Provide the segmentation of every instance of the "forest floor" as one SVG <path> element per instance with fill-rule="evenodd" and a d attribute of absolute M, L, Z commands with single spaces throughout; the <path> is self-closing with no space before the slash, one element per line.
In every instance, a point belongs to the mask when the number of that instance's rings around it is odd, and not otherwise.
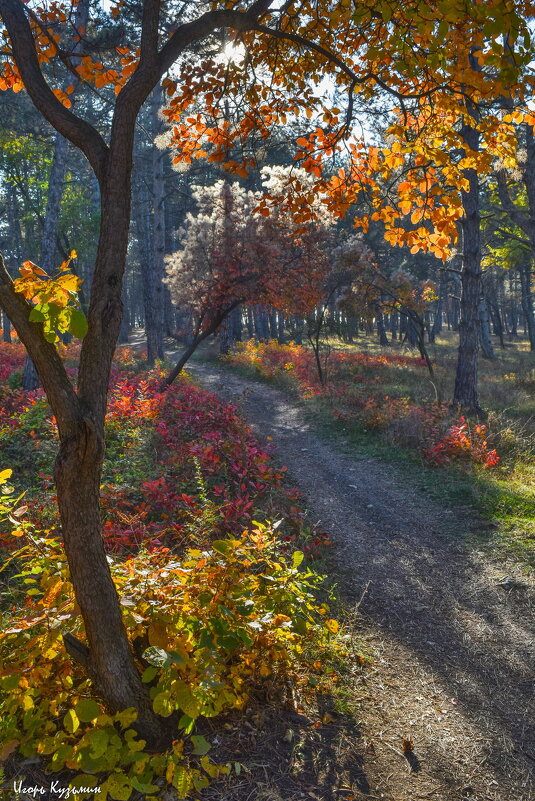
<path fill-rule="evenodd" d="M 247 780 L 228 790 L 225 800 L 292 801 L 303 798 L 325 799 L 349 797 L 398 801 L 528 801 L 535 797 L 535 582 L 519 564 L 474 543 L 470 536 L 490 524 L 468 508 L 447 508 L 429 499 L 415 477 L 400 474 L 399 467 L 328 442 L 312 425 L 298 402 L 281 390 L 242 377 L 218 365 L 195 362 L 187 369 L 211 390 L 239 406 L 261 440 L 271 440 L 277 460 L 286 465 L 295 485 L 304 494 L 311 521 L 327 531 L 335 544 L 325 565 L 346 607 L 359 609 L 354 632 L 374 658 L 368 667 L 356 669 L 347 706 L 356 710 L 357 727 L 352 733 L 334 721 L 329 727 L 329 743 L 315 762 L 309 753 L 310 786 L 304 789 L 278 777 L 268 759 L 263 766 L 265 779 L 253 789 Z M 288 775 L 297 758 L 306 759 L 296 745 L 288 759 Z M 266 739 L 258 752 L 266 756 Z"/>

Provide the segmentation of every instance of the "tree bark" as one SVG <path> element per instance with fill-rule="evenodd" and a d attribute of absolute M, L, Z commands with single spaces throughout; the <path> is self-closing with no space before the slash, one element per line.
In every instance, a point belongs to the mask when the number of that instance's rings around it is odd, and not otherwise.
<path fill-rule="evenodd" d="M 490 322 L 489 307 L 485 297 L 481 295 L 479 306 L 480 336 L 481 351 L 484 358 L 491 360 L 495 358 L 494 350 L 491 337 Z"/>
<path fill-rule="evenodd" d="M 467 190 L 461 190 L 464 213 L 461 223 L 462 233 L 462 257 L 461 288 L 458 355 L 453 400 L 453 405 L 470 414 L 480 415 L 482 411 L 479 404 L 478 387 L 479 317 L 479 303 L 481 295 L 481 254 L 480 231 L 479 184 L 477 171 L 473 169 L 465 169 L 464 175 L 469 185 Z M 473 151 L 479 150 L 479 135 L 476 129 L 465 121 L 462 128 L 462 137 L 468 148 Z M 468 107 L 469 114 L 475 118 L 476 113 L 473 107 Z"/>
<path fill-rule="evenodd" d="M 527 333 L 531 351 L 535 351 L 535 322 L 533 296 L 531 288 L 532 274 L 532 269 L 530 264 L 525 264 L 519 270 L 521 289 L 521 302 L 526 324 Z"/>
<path fill-rule="evenodd" d="M 164 331 L 165 321 L 164 298 L 164 268 L 166 233 L 165 212 L 164 151 L 155 146 L 154 141 L 162 128 L 159 114 L 163 104 L 163 92 L 160 82 L 152 92 L 150 100 L 151 130 L 153 139 L 152 152 L 152 191 L 153 197 L 152 256 L 151 265 L 153 271 L 150 282 L 150 300 L 152 307 L 151 315 L 153 330 L 151 334 L 153 341 L 153 349 L 159 359 L 164 359 Z"/>

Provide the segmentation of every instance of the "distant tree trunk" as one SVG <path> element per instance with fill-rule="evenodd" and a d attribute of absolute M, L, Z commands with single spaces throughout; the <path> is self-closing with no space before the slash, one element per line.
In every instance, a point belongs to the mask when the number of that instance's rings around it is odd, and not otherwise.
<path fill-rule="evenodd" d="M 520 268 L 519 272 L 521 288 L 521 299 L 522 307 L 526 323 L 527 334 L 530 345 L 530 350 L 535 352 L 535 323 L 533 297 L 531 288 L 532 270 L 530 263 L 527 263 Z"/>
<path fill-rule="evenodd" d="M 481 349 L 483 357 L 491 360 L 495 358 L 494 350 L 491 337 L 489 309 L 487 301 L 485 297 L 481 296 L 479 304 L 480 339 Z"/>
<path fill-rule="evenodd" d="M 396 340 L 399 327 L 399 313 L 396 311 L 390 315 L 390 325 L 392 343 Z"/>
<path fill-rule="evenodd" d="M 131 328 L 130 321 L 130 309 L 128 299 L 127 283 L 125 279 L 123 285 L 122 292 L 123 314 L 121 322 L 121 326 L 118 338 L 118 343 L 123 344 L 128 343 Z"/>
<path fill-rule="evenodd" d="M 270 308 L 269 314 L 268 315 L 269 325 L 270 339 L 277 339 L 278 335 L 278 328 L 277 313 L 274 308 Z"/>
<path fill-rule="evenodd" d="M 434 343 L 437 335 L 441 333 L 443 325 L 443 311 L 444 301 L 447 291 L 447 278 L 443 270 L 440 274 L 440 278 L 438 296 L 433 323 L 430 329 L 429 339 L 431 343 Z"/>
<path fill-rule="evenodd" d="M 383 314 L 379 306 L 376 307 L 376 312 L 377 330 L 379 338 L 379 343 L 381 347 L 387 347 L 390 345 L 385 328 Z"/>
<path fill-rule="evenodd" d="M 255 332 L 256 338 L 260 341 L 269 341 L 269 334 L 267 314 L 263 308 L 259 306 L 254 306 L 254 314 Z"/>
<path fill-rule="evenodd" d="M 246 326 L 249 339 L 252 339 L 254 336 L 254 317 L 252 308 L 247 306 L 246 316 L 245 321 L 246 319 Z"/>
<path fill-rule="evenodd" d="M 489 306 L 493 327 L 494 333 L 499 339 L 501 349 L 505 349 L 505 343 L 503 333 L 503 324 L 500 309 L 497 301 L 490 302 L 490 308 Z"/>
<path fill-rule="evenodd" d="M 224 321 L 221 326 L 219 336 L 219 351 L 220 355 L 228 355 L 232 344 L 232 334 L 230 321 L 227 317 Z"/>
<path fill-rule="evenodd" d="M 407 340 L 412 347 L 418 346 L 419 338 L 419 334 L 417 326 L 414 320 L 411 316 L 406 316 L 406 328 Z"/>
<path fill-rule="evenodd" d="M 303 318 L 295 314 L 291 319 L 291 326 L 290 335 L 293 342 L 297 345 L 302 345 L 304 330 L 304 322 Z"/>
<path fill-rule="evenodd" d="M 142 294 L 144 318 L 144 324 L 147 346 L 147 360 L 150 365 L 154 364 L 155 359 L 158 358 L 157 341 L 155 334 L 155 326 L 153 318 L 154 308 L 152 291 L 153 261 L 154 254 L 151 245 L 150 212 L 150 201 L 146 182 L 141 180 L 135 183 L 133 194 L 133 205 L 138 257 L 142 282 Z"/>
<path fill-rule="evenodd" d="M 479 319 L 479 304 L 482 292 L 481 283 L 481 260 L 479 179 L 476 169 L 465 169 L 463 173 L 468 182 L 468 189 L 461 192 L 464 214 L 461 221 L 462 235 L 462 258 L 459 343 L 453 405 L 462 408 L 466 413 L 480 415 L 482 411 L 479 404 L 478 383 Z M 465 121 L 461 132 L 463 140 L 471 151 L 479 151 L 479 135 L 477 130 Z M 476 120 L 478 112 L 467 100 L 468 113 Z"/>
<path fill-rule="evenodd" d="M 277 339 L 279 344 L 283 344 L 285 339 L 284 335 L 285 321 L 285 317 L 283 312 L 278 312 Z"/>
<path fill-rule="evenodd" d="M 152 246 L 153 254 L 151 264 L 153 272 L 151 276 L 150 299 L 152 306 L 151 318 L 153 329 L 150 334 L 153 339 L 152 349 L 158 358 L 164 359 L 164 326 L 165 322 L 164 299 L 164 283 L 163 285 L 166 234 L 165 217 L 164 151 L 155 146 L 153 140 L 152 153 L 153 224 L 152 231 Z M 154 140 L 161 130 L 161 122 L 159 114 L 163 104 L 163 91 L 160 82 L 153 91 L 150 100 L 151 124 L 151 131 Z"/>
<path fill-rule="evenodd" d="M 3 341 L 7 343 L 11 343 L 11 324 L 9 319 L 5 313 L 2 313 L 2 323 Z"/>
<path fill-rule="evenodd" d="M 61 202 L 64 188 L 68 151 L 68 141 L 57 132 L 55 140 L 54 153 L 48 185 L 47 204 L 43 228 L 39 266 L 49 274 L 53 273 L 56 266 L 56 259 L 57 241 L 61 208 Z M 38 387 L 40 382 L 34 365 L 28 355 L 26 361 L 23 375 L 22 386 L 25 391 L 32 391 Z"/>

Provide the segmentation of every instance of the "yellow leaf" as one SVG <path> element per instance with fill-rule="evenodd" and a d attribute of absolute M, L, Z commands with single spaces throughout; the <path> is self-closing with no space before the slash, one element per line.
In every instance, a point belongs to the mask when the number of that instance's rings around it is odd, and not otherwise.
<path fill-rule="evenodd" d="M 339 630 L 339 622 L 333 619 L 328 619 L 328 620 L 324 622 L 327 628 L 331 633 L 336 634 Z"/>
<path fill-rule="evenodd" d="M 69 292 L 71 291 L 74 292 L 78 291 L 80 282 L 80 279 L 76 276 L 71 274 L 71 275 L 64 276 L 58 279 L 61 284 L 61 288 Z"/>
<path fill-rule="evenodd" d="M 7 480 L 11 477 L 12 473 L 12 469 L 6 469 L 2 471 L 0 471 L 0 485 L 6 483 Z"/>

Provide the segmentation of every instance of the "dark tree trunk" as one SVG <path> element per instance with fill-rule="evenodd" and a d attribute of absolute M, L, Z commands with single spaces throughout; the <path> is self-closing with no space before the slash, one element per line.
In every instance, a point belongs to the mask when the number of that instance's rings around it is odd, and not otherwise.
<path fill-rule="evenodd" d="M 443 312 L 444 302 L 447 292 L 447 278 L 444 271 L 440 273 L 439 291 L 437 299 L 433 324 L 430 330 L 430 342 L 434 343 L 436 339 L 437 335 L 441 333 L 443 325 Z"/>
<path fill-rule="evenodd" d="M 165 322 L 164 299 L 164 267 L 166 232 L 165 217 L 164 151 L 159 149 L 153 142 L 152 153 L 153 224 L 152 233 L 152 247 L 153 251 L 150 299 L 153 308 L 151 316 L 153 328 L 151 335 L 154 341 L 153 348 L 158 358 L 164 359 L 164 328 Z M 160 83 L 152 92 L 150 103 L 152 136 L 154 140 L 161 131 L 161 123 L 159 113 L 163 104 L 163 91 Z"/>
<path fill-rule="evenodd" d="M 142 294 L 144 317 L 144 325 L 147 347 L 147 362 L 152 366 L 158 356 L 156 325 L 153 317 L 154 311 L 153 296 L 154 254 L 152 248 L 150 222 L 150 199 L 146 183 L 141 180 L 134 185 L 134 214 L 138 256 L 140 267 L 142 283 Z"/>
<path fill-rule="evenodd" d="M 479 308 L 480 334 L 481 351 L 484 358 L 492 360 L 495 358 L 493 345 L 491 337 L 489 307 L 486 299 L 483 295 L 480 299 Z"/>
<path fill-rule="evenodd" d="M 11 324 L 9 319 L 6 314 L 2 313 L 2 332 L 3 341 L 7 343 L 11 343 Z"/>
<path fill-rule="evenodd" d="M 285 317 L 283 312 L 278 312 L 277 338 L 279 344 L 284 344 L 285 338 L 284 334 L 285 322 Z"/>
<path fill-rule="evenodd" d="M 490 311 L 493 324 L 494 334 L 498 337 L 501 349 L 505 349 L 505 343 L 503 333 L 503 327 L 502 318 L 499 306 L 497 301 L 490 303 Z"/>
<path fill-rule="evenodd" d="M 522 307 L 526 324 L 527 334 L 530 345 L 530 350 L 535 352 L 535 323 L 533 297 L 531 288 L 532 270 L 530 263 L 520 268 L 519 272 L 521 288 L 521 297 Z"/>
<path fill-rule="evenodd" d="M 84 622 L 88 648 L 78 648 L 76 658 L 84 664 L 98 692 L 106 701 L 110 710 L 117 711 L 129 707 L 138 708 L 138 720 L 141 730 L 156 738 L 160 733 L 159 726 L 150 724 L 154 716 L 146 688 L 141 682 L 130 648 L 123 623 L 116 589 L 112 580 L 101 533 L 100 494 L 100 479 L 104 448 L 103 432 L 89 419 L 79 419 L 76 432 L 62 440 L 55 468 L 55 477 L 64 543 L 69 563 L 70 573 Z M 80 651 L 86 655 L 80 659 Z"/>
<path fill-rule="evenodd" d="M 254 315 L 255 332 L 256 338 L 260 341 L 269 341 L 269 334 L 267 314 L 263 307 L 255 306 L 253 311 Z"/>
<path fill-rule="evenodd" d="M 464 215 L 461 221 L 462 233 L 462 256 L 461 289 L 458 356 L 453 401 L 453 406 L 461 408 L 469 414 L 481 414 L 478 393 L 479 310 L 479 303 L 481 295 L 481 265 L 479 183 L 477 171 L 473 169 L 467 169 L 463 173 L 469 184 L 468 190 L 461 190 Z M 476 129 L 465 123 L 462 130 L 463 139 L 469 149 L 476 152 L 479 148 L 479 136 Z M 473 116 L 477 113 L 471 108 L 470 112 Z"/>
<path fill-rule="evenodd" d="M 252 307 L 247 307 L 245 322 L 246 320 L 246 325 L 247 333 L 250 340 L 254 337 L 254 317 Z"/>
<path fill-rule="evenodd" d="M 49 274 L 53 274 L 56 265 L 56 256 L 58 232 L 68 153 L 68 141 L 58 133 L 55 140 L 53 160 L 48 184 L 47 205 L 44 222 L 41 247 L 40 262 L 39 266 Z M 36 370 L 28 355 L 26 362 L 23 375 L 22 387 L 26 391 L 31 391 L 39 387 L 39 378 Z"/>
<path fill-rule="evenodd" d="M 384 347 L 388 347 L 390 343 L 388 339 L 384 323 L 383 313 L 379 307 L 377 307 L 376 312 L 377 330 L 379 338 L 379 342 L 380 346 Z"/>

